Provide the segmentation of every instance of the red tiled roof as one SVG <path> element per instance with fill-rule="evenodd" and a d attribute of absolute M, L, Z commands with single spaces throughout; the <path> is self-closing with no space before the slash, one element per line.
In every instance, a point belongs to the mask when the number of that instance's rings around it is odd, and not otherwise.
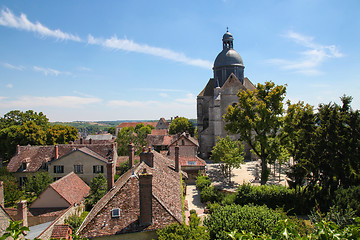
<path fill-rule="evenodd" d="M 198 141 L 189 135 L 188 134 L 188 137 L 186 133 L 182 133 L 182 134 L 177 137 L 179 138 L 174 138 L 174 139 L 169 145 L 169 146 L 175 144 L 182 138 L 188 139 L 188 140 L 194 144 L 194 145 L 199 146 Z M 179 143 L 178 145 L 180 145 Z"/>
<path fill-rule="evenodd" d="M 69 233 L 70 235 L 72 231 L 69 225 L 65 224 L 63 225 L 55 225 L 52 232 L 51 239 L 53 238 L 58 239 L 69 239 Z"/>
<path fill-rule="evenodd" d="M 79 203 L 89 194 L 90 188 L 84 181 L 73 172 L 72 172 L 54 182 L 48 186 L 52 188 L 71 205 L 75 203 Z"/>
<path fill-rule="evenodd" d="M 147 135 L 146 141 L 147 139 L 148 146 L 169 146 L 173 140 L 174 139 L 176 139 L 176 135 L 163 135 L 165 136 L 159 135 Z"/>
<path fill-rule="evenodd" d="M 158 122 L 122 122 L 124 123 L 120 123 L 117 127 L 117 128 L 130 127 L 136 127 L 136 125 L 140 124 L 144 124 L 145 126 L 150 125 L 154 127 L 156 127 L 157 123 Z"/>
<path fill-rule="evenodd" d="M 121 176 L 115 184 L 113 189 L 106 194 L 93 208 L 84 221 L 78 231 L 81 236 L 89 238 L 135 232 L 156 230 L 164 227 L 173 222 L 182 223 L 181 187 L 180 174 L 174 171 L 173 165 L 173 161 L 154 151 L 154 168 L 149 167 L 145 162 L 139 163 L 127 172 Z M 138 220 L 140 212 L 139 203 L 139 184 L 138 175 L 145 170 L 153 175 L 153 189 L 152 193 L 153 197 L 153 222 L 150 226 L 144 227 L 139 226 Z M 111 209 L 116 208 L 120 208 L 121 214 L 121 218 L 111 218 Z"/>
<path fill-rule="evenodd" d="M 168 130 L 164 129 L 152 129 L 150 136 L 151 135 L 168 135 Z"/>
<path fill-rule="evenodd" d="M 37 172 L 41 168 L 42 164 L 50 161 L 55 159 L 55 146 L 59 147 L 58 148 L 58 157 L 61 157 L 79 148 L 83 148 L 85 147 L 89 149 L 93 152 L 101 156 L 102 158 L 107 159 L 113 158 L 115 154 L 113 150 L 114 148 L 113 143 L 107 143 L 103 144 L 63 144 L 57 145 L 35 146 L 18 146 L 18 153 L 12 158 L 7 166 L 9 172 L 16 172 L 20 170 L 22 163 L 28 163 L 27 168 L 22 172 Z"/>
<path fill-rule="evenodd" d="M 206 162 L 202 159 L 196 156 L 190 156 L 192 157 L 185 156 L 187 157 L 181 157 L 180 155 L 179 159 L 181 167 L 182 166 L 206 166 Z M 188 164 L 189 161 L 197 163 L 195 165 L 193 164 Z M 169 157 L 173 160 L 174 160 L 174 156 Z"/>
<path fill-rule="evenodd" d="M 127 162 L 129 160 L 129 156 L 118 156 L 117 161 L 117 165 L 115 166 L 119 167 L 121 163 Z M 140 157 L 136 155 L 134 157 L 135 159 L 133 160 L 140 160 Z"/>

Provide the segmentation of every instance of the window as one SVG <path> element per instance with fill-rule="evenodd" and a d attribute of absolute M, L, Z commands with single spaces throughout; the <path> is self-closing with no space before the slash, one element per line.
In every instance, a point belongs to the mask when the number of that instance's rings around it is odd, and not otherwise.
<path fill-rule="evenodd" d="M 62 177 L 54 177 L 53 180 L 56 181 L 60 179 Z"/>
<path fill-rule="evenodd" d="M 54 173 L 64 173 L 64 166 L 60 165 L 55 165 L 54 168 Z"/>
<path fill-rule="evenodd" d="M 94 165 L 93 168 L 93 173 L 103 173 L 103 166 L 101 165 Z"/>
<path fill-rule="evenodd" d="M 185 145 L 185 141 L 183 139 L 181 142 L 181 145 Z"/>
<path fill-rule="evenodd" d="M 21 166 L 21 168 L 23 171 L 26 170 L 27 164 L 28 163 L 22 163 Z"/>
<path fill-rule="evenodd" d="M 196 165 L 196 161 L 187 161 L 187 165 Z"/>
<path fill-rule="evenodd" d="M 42 167 L 40 167 L 44 170 L 48 170 L 48 164 L 49 163 L 46 162 L 42 163 Z"/>
<path fill-rule="evenodd" d="M 111 210 L 112 218 L 119 218 L 120 216 L 120 209 L 118 208 L 113 209 Z"/>
<path fill-rule="evenodd" d="M 77 173 L 82 174 L 83 172 L 83 165 L 74 165 L 74 173 Z"/>

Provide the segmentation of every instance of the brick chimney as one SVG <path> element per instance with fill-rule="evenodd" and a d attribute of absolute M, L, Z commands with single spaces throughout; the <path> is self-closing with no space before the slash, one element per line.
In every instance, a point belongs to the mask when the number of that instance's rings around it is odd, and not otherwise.
<path fill-rule="evenodd" d="M 84 140 L 82 136 L 80 139 L 80 144 L 84 144 Z"/>
<path fill-rule="evenodd" d="M 110 162 L 108 162 L 106 168 L 107 166 L 107 177 L 108 191 L 112 189 L 114 185 L 114 162 L 112 161 Z"/>
<path fill-rule="evenodd" d="M 89 138 L 89 144 L 92 144 L 92 140 L 93 139 Z"/>
<path fill-rule="evenodd" d="M 55 159 L 58 159 L 59 155 L 58 147 L 59 146 L 55 145 L 55 157 L 54 155 Z"/>
<path fill-rule="evenodd" d="M 139 192 L 140 212 L 140 216 L 139 221 L 141 226 L 147 226 L 152 224 L 152 174 L 146 172 L 145 168 L 143 172 L 139 177 Z"/>
<path fill-rule="evenodd" d="M 17 217 L 19 220 L 23 220 L 23 221 L 21 225 L 26 227 L 28 226 L 27 209 L 27 201 L 25 200 L 20 200 L 17 205 Z"/>
<path fill-rule="evenodd" d="M 4 185 L 3 181 L 0 181 L 0 204 L 4 209 Z"/>
<path fill-rule="evenodd" d="M 149 167 L 153 168 L 154 164 L 154 155 L 151 151 L 151 147 L 149 147 L 148 152 L 145 152 L 145 148 L 141 154 L 140 152 L 140 160 L 141 162 L 145 162 Z"/>
<path fill-rule="evenodd" d="M 178 172 L 180 171 L 180 167 L 179 152 L 179 147 L 177 144 L 175 147 L 175 171 Z"/>
<path fill-rule="evenodd" d="M 128 145 L 129 157 L 129 166 L 131 169 L 134 164 L 134 145 L 135 144 L 131 143 Z"/>
<path fill-rule="evenodd" d="M 20 145 L 17 145 L 16 152 L 17 155 L 20 154 Z"/>

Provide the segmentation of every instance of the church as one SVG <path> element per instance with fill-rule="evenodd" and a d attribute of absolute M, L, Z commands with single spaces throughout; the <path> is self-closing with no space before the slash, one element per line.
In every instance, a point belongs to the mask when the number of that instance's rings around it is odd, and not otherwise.
<path fill-rule="evenodd" d="M 215 60 L 213 68 L 213 78 L 210 79 L 205 87 L 197 97 L 197 113 L 198 135 L 200 157 L 204 159 L 209 158 L 212 149 L 215 145 L 218 137 L 224 138 L 229 134 L 224 130 L 225 123 L 223 120 L 223 116 L 226 112 L 229 105 L 234 105 L 238 103 L 237 93 L 241 90 L 253 90 L 255 87 L 248 78 L 244 77 L 244 65 L 241 57 L 233 48 L 233 43 L 234 39 L 231 33 L 227 31 L 222 38 L 223 49 L 218 55 Z M 249 147 L 245 145 L 245 159 L 250 159 L 251 155 Z M 234 140 L 238 139 L 238 135 L 229 135 Z"/>

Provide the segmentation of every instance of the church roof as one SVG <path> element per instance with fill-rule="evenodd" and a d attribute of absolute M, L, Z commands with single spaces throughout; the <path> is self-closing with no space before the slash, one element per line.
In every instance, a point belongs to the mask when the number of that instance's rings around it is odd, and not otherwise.
<path fill-rule="evenodd" d="M 222 49 L 224 50 L 220 52 L 216 58 L 214 64 L 214 68 L 216 68 L 224 66 L 233 66 L 235 65 L 240 66 L 244 66 L 243 63 L 243 61 L 240 55 L 233 49 Z"/>

